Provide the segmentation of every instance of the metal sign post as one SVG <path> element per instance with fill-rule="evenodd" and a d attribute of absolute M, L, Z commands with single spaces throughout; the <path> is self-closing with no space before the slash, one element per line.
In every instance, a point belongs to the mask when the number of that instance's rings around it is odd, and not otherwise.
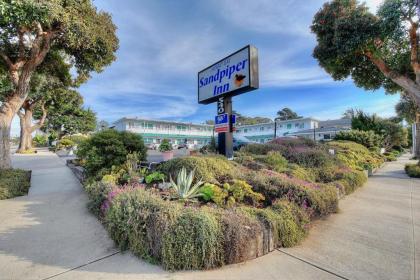
<path fill-rule="evenodd" d="M 233 159 L 233 128 L 231 120 L 232 110 L 232 97 L 222 97 L 217 101 L 217 109 L 218 115 L 216 118 L 215 127 L 216 125 L 216 131 L 218 131 L 218 149 L 219 153 L 225 155 L 229 159 Z M 217 119 L 223 120 L 223 123 L 218 124 Z"/>

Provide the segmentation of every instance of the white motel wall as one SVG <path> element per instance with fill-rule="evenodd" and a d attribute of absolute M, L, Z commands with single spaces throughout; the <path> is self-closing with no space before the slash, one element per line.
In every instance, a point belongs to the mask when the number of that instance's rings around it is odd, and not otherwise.
<path fill-rule="evenodd" d="M 210 142 L 213 135 L 213 126 L 211 125 L 186 123 L 184 122 L 179 122 L 159 120 L 152 120 L 136 118 L 123 118 L 116 121 L 114 124 L 115 129 L 121 131 L 128 131 L 142 135 L 143 138 L 146 145 L 153 144 L 159 144 L 164 139 L 168 139 L 173 144 L 180 144 L 185 143 L 192 144 L 196 148 L 200 147 Z"/>
<path fill-rule="evenodd" d="M 343 119 L 322 121 L 312 118 L 301 118 L 292 120 L 279 121 L 275 122 L 277 126 L 276 137 L 302 137 L 317 140 L 315 141 L 323 140 L 327 141 L 332 139 L 338 131 L 351 130 L 351 119 Z M 269 123 L 252 125 L 241 125 L 237 126 L 236 131 L 234 135 L 245 137 L 253 142 L 264 143 L 270 141 L 274 138 L 274 122 Z"/>
<path fill-rule="evenodd" d="M 160 120 L 151 120 L 147 119 L 126 117 L 118 120 L 113 124 L 115 129 L 121 131 L 128 131 L 142 135 L 146 145 L 154 144 L 158 144 L 164 139 L 169 139 L 172 144 L 178 144 L 187 143 L 193 145 L 196 149 L 211 142 L 212 136 L 217 137 L 217 133 L 213 133 L 213 125 L 198 124 Z M 302 118 L 293 120 L 279 121 L 276 122 L 277 128 L 276 137 L 302 137 L 317 140 L 315 141 L 323 140 L 327 141 L 332 139 L 337 132 L 351 129 L 351 119 L 343 119 L 322 121 L 312 118 Z M 274 122 L 266 123 L 252 125 L 237 125 L 233 136 L 244 137 L 253 142 L 264 143 L 271 141 L 274 137 Z"/>

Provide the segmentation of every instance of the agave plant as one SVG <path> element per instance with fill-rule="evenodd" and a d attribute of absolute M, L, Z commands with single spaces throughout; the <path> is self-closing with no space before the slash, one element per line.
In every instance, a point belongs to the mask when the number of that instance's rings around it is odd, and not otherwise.
<path fill-rule="evenodd" d="M 187 201 L 197 197 L 201 196 L 201 193 L 199 193 L 200 186 L 204 183 L 200 180 L 193 185 L 194 174 L 195 172 L 194 170 L 192 171 L 187 175 L 187 171 L 184 166 L 178 174 L 176 183 L 175 183 L 170 176 L 170 182 L 171 186 L 175 191 L 174 199 L 178 199 L 183 201 Z"/>

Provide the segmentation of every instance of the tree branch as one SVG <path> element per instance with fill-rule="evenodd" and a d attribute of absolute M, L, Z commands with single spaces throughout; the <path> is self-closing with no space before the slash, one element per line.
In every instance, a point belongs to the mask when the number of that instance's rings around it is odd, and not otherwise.
<path fill-rule="evenodd" d="M 7 55 L 2 52 L 0 52 L 0 55 L 5 62 L 9 68 L 9 69 L 13 68 L 14 64 L 13 66 L 13 63 Z"/>
<path fill-rule="evenodd" d="M 420 99 L 420 84 L 418 84 L 409 78 L 396 72 L 389 68 L 389 67 L 382 58 L 375 56 L 372 52 L 368 51 L 364 53 L 367 58 L 373 63 L 374 63 L 379 70 L 388 78 L 404 89 L 409 93 L 413 95 L 416 99 Z"/>
<path fill-rule="evenodd" d="M 41 109 L 43 113 L 41 119 L 36 124 L 31 127 L 32 131 L 36 131 L 35 130 L 40 128 L 44 125 L 46 118 L 47 115 L 47 111 L 45 107 L 45 103 L 44 101 L 41 105 Z"/>
<path fill-rule="evenodd" d="M 417 35 L 418 23 L 411 21 L 411 25 L 409 30 L 410 40 L 410 45 L 411 49 L 410 56 L 411 65 L 413 69 L 416 76 L 416 83 L 420 85 L 420 64 L 418 58 L 418 39 Z"/>

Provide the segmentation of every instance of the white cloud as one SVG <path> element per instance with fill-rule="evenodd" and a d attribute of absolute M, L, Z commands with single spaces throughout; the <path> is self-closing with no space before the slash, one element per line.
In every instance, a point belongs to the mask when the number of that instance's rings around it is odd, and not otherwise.
<path fill-rule="evenodd" d="M 382 4 L 383 0 L 366 0 L 364 1 L 369 8 L 371 12 L 376 13 L 377 10 L 380 4 Z"/>
<path fill-rule="evenodd" d="M 220 1 L 209 1 L 211 6 L 221 12 L 225 19 L 235 25 L 239 28 L 258 32 L 284 34 L 304 36 L 309 36 L 310 32 L 309 27 L 312 21 L 312 17 L 315 13 L 322 5 L 323 1 L 317 0 L 306 1 L 286 0 L 261 0 L 257 1 L 253 0 L 229 1 Z"/>

